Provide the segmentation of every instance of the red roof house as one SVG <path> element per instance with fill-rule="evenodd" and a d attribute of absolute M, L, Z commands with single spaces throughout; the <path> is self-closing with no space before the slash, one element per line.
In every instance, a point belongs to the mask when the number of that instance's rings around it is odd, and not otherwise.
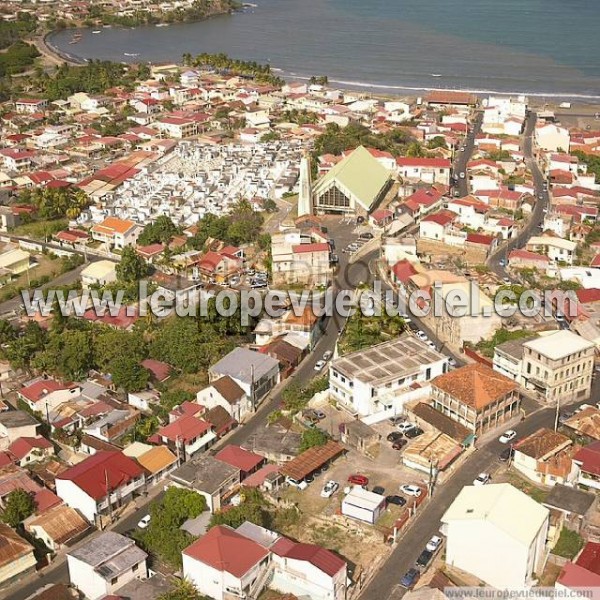
<path fill-rule="evenodd" d="M 112 503 L 121 502 L 132 497 L 133 493 L 144 485 L 145 471 L 136 461 L 120 452 L 104 451 L 98 451 L 93 455 L 56 476 L 56 491 L 59 497 L 68 505 L 81 512 L 88 521 L 93 522 L 98 514 L 105 513 L 108 509 L 107 496 L 110 491 Z"/>
<path fill-rule="evenodd" d="M 212 528 L 203 536 L 183 551 L 184 572 L 194 581 L 193 570 L 186 569 L 186 563 L 195 562 L 201 563 L 218 572 L 227 572 L 235 578 L 241 580 L 269 555 L 269 551 L 258 543 L 244 536 L 227 526 L 218 525 Z"/>
<path fill-rule="evenodd" d="M 254 472 L 264 464 L 266 459 L 262 456 L 238 446 L 232 445 L 228 445 L 218 452 L 215 456 L 217 459 L 239 469 L 241 473 L 242 479 Z"/>

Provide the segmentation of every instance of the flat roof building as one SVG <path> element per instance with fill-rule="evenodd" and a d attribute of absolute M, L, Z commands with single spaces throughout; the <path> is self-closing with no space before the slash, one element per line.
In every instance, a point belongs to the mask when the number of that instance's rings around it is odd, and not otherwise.
<path fill-rule="evenodd" d="M 448 358 L 412 335 L 406 333 L 393 340 L 343 356 L 330 363 L 330 393 L 335 400 L 353 413 L 365 416 L 387 410 L 396 414 L 402 412 L 403 406 L 402 395 L 409 390 L 411 386 L 424 384 L 448 371 Z"/>

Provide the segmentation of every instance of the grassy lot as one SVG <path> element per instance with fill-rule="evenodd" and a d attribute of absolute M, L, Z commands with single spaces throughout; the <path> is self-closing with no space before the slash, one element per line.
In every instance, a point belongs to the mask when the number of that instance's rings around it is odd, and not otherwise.
<path fill-rule="evenodd" d="M 514 472 L 510 471 L 506 475 L 507 482 L 523 492 L 539 503 L 543 503 L 549 494 L 549 491 L 536 486 L 531 482 L 523 478 Z"/>
<path fill-rule="evenodd" d="M 13 232 L 15 235 L 28 237 L 39 240 L 45 241 L 50 239 L 55 234 L 64 229 L 69 225 L 67 220 L 60 219 L 58 220 L 42 220 L 24 224 L 22 224 L 14 228 Z"/>

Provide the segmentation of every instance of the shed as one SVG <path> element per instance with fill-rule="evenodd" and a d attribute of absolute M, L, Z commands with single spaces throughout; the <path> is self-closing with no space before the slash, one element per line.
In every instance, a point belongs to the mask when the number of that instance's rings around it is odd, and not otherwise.
<path fill-rule="evenodd" d="M 343 515 L 372 524 L 374 524 L 385 509 L 385 497 L 366 490 L 359 486 L 354 486 L 342 501 L 341 511 Z"/>

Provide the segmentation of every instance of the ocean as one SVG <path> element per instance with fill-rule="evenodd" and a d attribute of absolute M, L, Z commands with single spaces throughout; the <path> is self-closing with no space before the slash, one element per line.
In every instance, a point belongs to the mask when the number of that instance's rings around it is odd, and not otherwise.
<path fill-rule="evenodd" d="M 267 62 L 284 76 L 291 79 L 308 78 L 313 75 L 327 75 L 330 81 L 343 87 L 400 94 L 412 94 L 431 89 L 460 89 L 478 92 L 526 93 L 533 96 L 589 101 L 600 101 L 600 13 L 598 0 L 251 0 L 254 4 L 235 14 L 216 17 L 203 22 L 171 25 L 167 27 L 105 28 L 98 35 L 85 28 L 80 43 L 70 45 L 73 29 L 55 33 L 48 37 L 49 44 L 65 54 L 88 59 L 106 59 L 128 62 L 179 62 L 184 53 L 223 52 L 236 58 Z"/>

